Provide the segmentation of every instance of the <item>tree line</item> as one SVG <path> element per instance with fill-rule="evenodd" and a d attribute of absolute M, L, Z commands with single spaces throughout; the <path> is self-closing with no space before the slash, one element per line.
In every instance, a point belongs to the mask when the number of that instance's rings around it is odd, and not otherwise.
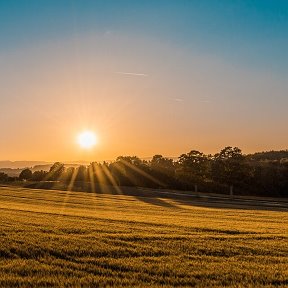
<path fill-rule="evenodd" d="M 137 186 L 151 188 L 161 188 L 221 193 L 228 193 L 242 195 L 251 195 L 281 197 L 288 197 L 288 150 L 280 151 L 273 151 L 248 155 L 243 155 L 241 149 L 229 146 L 214 155 L 207 155 L 199 151 L 193 150 L 185 154 L 180 155 L 177 160 L 165 157 L 161 155 L 154 155 L 150 161 L 142 160 L 136 156 L 119 156 L 115 161 L 102 163 L 94 162 L 87 166 L 72 167 L 66 168 L 64 164 L 59 162 L 54 163 L 49 171 L 37 171 L 33 172 L 28 168 L 23 170 L 19 176 L 19 180 L 39 182 L 56 181 L 67 185 L 70 189 L 82 183 L 89 183 L 89 186 L 98 184 L 118 186 Z M 11 181 L 7 175 L 0 173 L 0 181 Z"/>

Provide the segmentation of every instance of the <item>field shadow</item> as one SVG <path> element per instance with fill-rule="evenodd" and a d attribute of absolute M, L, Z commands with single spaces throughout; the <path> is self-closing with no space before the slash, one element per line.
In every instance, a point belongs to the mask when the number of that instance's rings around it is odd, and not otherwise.
<path fill-rule="evenodd" d="M 170 208 L 184 209 L 185 208 L 180 206 L 190 206 L 223 209 L 263 210 L 270 211 L 288 211 L 288 203 L 275 199 L 268 201 L 253 199 L 241 199 L 236 196 L 234 198 L 230 198 L 226 195 L 220 195 L 216 196 L 212 194 L 206 193 L 205 194 L 201 193 L 196 194 L 192 192 L 182 191 L 173 191 L 158 189 L 154 189 L 126 186 L 114 186 L 95 183 L 93 189 L 91 187 L 91 183 L 74 183 L 77 185 L 70 187 L 72 192 L 86 192 L 100 194 L 112 195 L 133 196 L 138 200 L 152 205 Z M 30 184 L 25 186 L 26 188 L 43 189 L 48 189 L 67 191 L 67 184 L 66 186 L 58 182 L 42 182 Z M 164 200 L 166 199 L 175 201 L 175 205 Z"/>
<path fill-rule="evenodd" d="M 288 203 L 283 202 L 278 204 L 277 201 L 271 201 L 271 204 L 267 201 L 247 200 L 227 197 L 227 195 L 220 195 L 217 197 L 207 194 L 204 197 L 201 193 L 197 194 L 193 193 L 189 194 L 183 191 L 164 191 L 160 189 L 153 189 L 145 188 L 124 186 L 126 187 L 120 187 L 121 195 L 119 192 L 119 188 L 114 186 L 109 186 L 105 185 L 105 192 L 114 195 L 134 196 L 138 200 L 152 205 L 170 208 L 184 209 L 185 208 L 180 206 L 189 206 L 210 208 L 225 209 L 259 210 L 272 211 L 284 211 L 288 212 Z M 165 199 L 172 200 L 175 204 L 166 201 Z M 101 184 L 96 191 L 100 190 Z M 103 187 L 102 192 L 103 194 Z"/>
<path fill-rule="evenodd" d="M 249 204 L 238 200 L 236 199 L 229 199 L 221 201 L 210 200 L 208 199 L 203 199 L 187 200 L 174 198 L 173 200 L 180 205 L 186 205 L 195 207 L 223 209 L 227 209 L 248 210 L 271 211 L 276 212 L 288 212 L 288 207 L 285 205 L 274 206 L 270 205 L 264 205 L 260 203 L 254 202 Z"/>
<path fill-rule="evenodd" d="M 182 209 L 182 208 L 178 206 L 168 202 L 160 198 L 154 197 L 137 196 L 133 196 L 138 200 L 144 202 L 148 204 L 150 204 L 167 208 L 173 208 Z M 169 200 L 168 198 L 165 199 Z"/>

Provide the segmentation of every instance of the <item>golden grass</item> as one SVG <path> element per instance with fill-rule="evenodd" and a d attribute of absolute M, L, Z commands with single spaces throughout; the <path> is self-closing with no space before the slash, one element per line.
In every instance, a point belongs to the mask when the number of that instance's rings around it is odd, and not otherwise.
<path fill-rule="evenodd" d="M 240 287 L 288 287 L 288 237 L 287 233 L 288 223 L 288 212 L 256 210 L 224 209 L 195 206 L 188 202 L 158 198 L 93 193 L 35 190 L 2 187 L 0 191 L 0 233 L 1 237 L 0 254 L 0 287 L 7 287 L 172 287 L 215 287 L 219 286 Z"/>

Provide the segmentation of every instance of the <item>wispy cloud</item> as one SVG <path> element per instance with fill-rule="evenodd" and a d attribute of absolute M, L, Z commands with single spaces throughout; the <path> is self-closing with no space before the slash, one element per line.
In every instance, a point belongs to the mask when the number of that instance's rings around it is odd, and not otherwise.
<path fill-rule="evenodd" d="M 211 103 L 212 101 L 208 99 L 201 99 L 200 102 L 205 103 Z"/>
<path fill-rule="evenodd" d="M 116 72 L 114 73 L 124 75 L 133 76 L 137 76 L 148 77 L 148 74 L 141 73 L 127 72 Z"/>
<path fill-rule="evenodd" d="M 180 98 L 174 98 L 175 101 L 179 102 L 183 102 L 184 100 Z"/>

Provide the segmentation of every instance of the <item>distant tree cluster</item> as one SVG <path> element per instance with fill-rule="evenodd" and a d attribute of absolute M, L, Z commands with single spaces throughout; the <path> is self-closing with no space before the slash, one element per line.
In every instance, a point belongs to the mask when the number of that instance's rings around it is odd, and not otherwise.
<path fill-rule="evenodd" d="M 164 157 L 161 155 L 155 155 L 150 161 L 142 160 L 135 156 L 121 156 L 112 162 L 102 162 L 104 163 L 93 162 L 88 166 L 71 167 L 66 168 L 64 164 L 59 162 L 54 163 L 49 171 L 37 171 L 33 172 L 29 169 L 24 169 L 19 176 L 19 180 L 40 182 L 55 181 L 65 184 L 70 189 L 82 183 L 89 183 L 88 187 L 98 184 L 118 186 L 138 186 L 152 188 L 162 188 L 188 190 L 221 193 L 232 193 L 246 195 L 252 195 L 282 197 L 288 197 L 288 151 L 273 151 L 260 153 L 244 156 L 238 147 L 226 147 L 218 153 L 214 155 L 205 155 L 204 153 L 194 150 L 182 155 L 176 160 Z M 9 181 L 9 178 L 5 173 L 0 173 L 0 182 Z"/>

